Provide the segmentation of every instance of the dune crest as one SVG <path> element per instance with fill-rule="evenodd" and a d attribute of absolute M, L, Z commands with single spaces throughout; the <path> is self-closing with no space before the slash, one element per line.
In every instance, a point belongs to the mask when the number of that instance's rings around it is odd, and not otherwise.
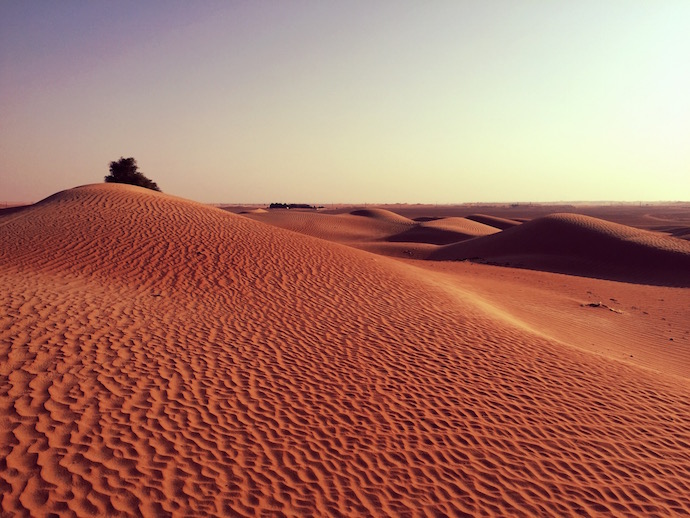
<path fill-rule="evenodd" d="M 373 208 L 369 209 L 358 209 L 350 212 L 352 215 L 385 221 L 395 223 L 414 224 L 413 221 L 390 210 L 377 208 Z"/>
<path fill-rule="evenodd" d="M 516 326 L 479 306 L 470 290 L 457 289 L 411 265 L 270 226 L 200 204 L 137 188 L 112 184 L 70 189 L 0 221 L 0 330 L 0 480 L 3 515 L 290 515 L 305 516 L 558 515 L 680 515 L 690 513 L 690 405 L 687 382 L 568 348 Z"/>

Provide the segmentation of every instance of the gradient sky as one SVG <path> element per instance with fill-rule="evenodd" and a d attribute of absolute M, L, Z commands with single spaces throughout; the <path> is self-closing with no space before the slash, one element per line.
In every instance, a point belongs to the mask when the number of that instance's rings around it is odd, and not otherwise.
<path fill-rule="evenodd" d="M 590 200 L 689 200 L 690 191 L 690 0 L 365 1 L 43 1 L 0 1 L 0 201 L 36 201 L 60 190 L 104 180 L 110 160 L 135 156 L 141 171 L 168 193 L 204 202 L 415 203 Z"/>

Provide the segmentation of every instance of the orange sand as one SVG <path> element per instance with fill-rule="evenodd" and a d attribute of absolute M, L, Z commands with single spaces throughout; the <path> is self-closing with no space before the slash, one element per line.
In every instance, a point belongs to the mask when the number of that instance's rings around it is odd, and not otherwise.
<path fill-rule="evenodd" d="M 431 254 L 431 258 L 441 260 L 479 259 L 559 272 L 647 283 L 658 283 L 690 287 L 690 243 L 684 240 L 587 216 L 574 214 L 555 214 L 542 217 L 483 238 L 448 245 Z"/>
<path fill-rule="evenodd" d="M 688 365 L 688 289 L 640 284 L 642 272 L 635 268 L 636 284 L 463 263 L 400 261 L 292 231 L 297 229 L 363 247 L 418 246 L 430 254 L 442 248 L 432 243 L 399 243 L 386 240 L 421 224 L 381 213 L 332 215 L 283 211 L 242 216 L 136 187 L 111 184 L 82 187 L 59 193 L 29 208 L 0 215 L 0 314 L 1 510 L 5 515 L 66 515 L 467 516 L 679 516 L 690 512 L 690 378 L 672 365 Z M 640 353 L 668 335 L 674 346 L 660 360 L 651 352 L 637 364 L 622 355 Z M 668 249 L 643 239 L 645 248 Z M 498 239 L 498 232 L 471 240 Z"/>

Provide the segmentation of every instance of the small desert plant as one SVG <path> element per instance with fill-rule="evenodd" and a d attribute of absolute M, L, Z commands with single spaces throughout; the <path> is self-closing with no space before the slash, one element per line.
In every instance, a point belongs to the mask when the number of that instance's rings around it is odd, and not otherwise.
<path fill-rule="evenodd" d="M 134 185 L 154 190 L 160 192 L 161 190 L 156 183 L 149 179 L 142 173 L 138 170 L 136 160 L 132 157 L 126 158 L 122 157 L 117 161 L 111 162 L 109 168 L 110 174 L 105 177 L 105 183 L 120 183 Z"/>

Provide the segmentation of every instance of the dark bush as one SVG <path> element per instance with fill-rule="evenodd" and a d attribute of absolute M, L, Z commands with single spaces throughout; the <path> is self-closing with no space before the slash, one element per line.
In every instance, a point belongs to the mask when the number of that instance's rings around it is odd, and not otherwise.
<path fill-rule="evenodd" d="M 134 185 L 161 192 L 161 190 L 156 183 L 149 179 L 140 172 L 137 165 L 136 160 L 132 157 L 126 158 L 122 157 L 117 161 L 110 162 L 110 174 L 105 177 L 105 183 L 120 183 Z"/>

